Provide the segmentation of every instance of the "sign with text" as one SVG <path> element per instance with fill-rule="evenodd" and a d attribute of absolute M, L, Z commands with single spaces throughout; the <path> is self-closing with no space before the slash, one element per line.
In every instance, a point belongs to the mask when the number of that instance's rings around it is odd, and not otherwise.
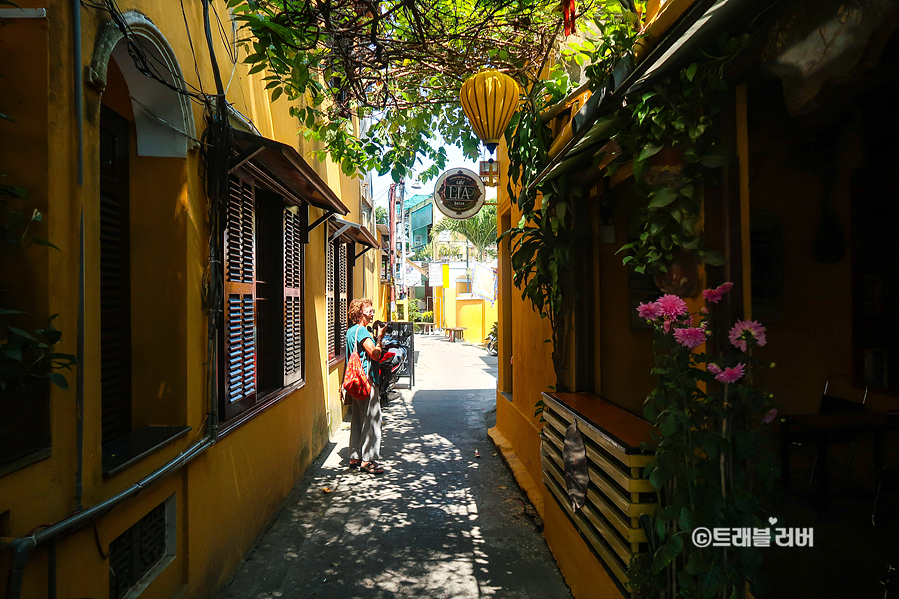
<path fill-rule="evenodd" d="M 437 181 L 434 194 L 435 203 L 440 211 L 448 217 L 459 220 L 470 218 L 479 212 L 483 205 L 486 197 L 484 184 L 478 175 L 470 170 L 462 168 L 453 168 L 442 174 Z"/>

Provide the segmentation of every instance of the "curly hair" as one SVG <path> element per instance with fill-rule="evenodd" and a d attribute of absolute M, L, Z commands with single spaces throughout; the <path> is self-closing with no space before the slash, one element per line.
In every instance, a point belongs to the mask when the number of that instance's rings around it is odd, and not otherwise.
<path fill-rule="evenodd" d="M 350 302 L 347 312 L 348 319 L 350 324 L 357 324 L 362 315 L 362 311 L 365 307 L 374 305 L 371 299 L 363 298 L 365 299 L 355 299 Z"/>

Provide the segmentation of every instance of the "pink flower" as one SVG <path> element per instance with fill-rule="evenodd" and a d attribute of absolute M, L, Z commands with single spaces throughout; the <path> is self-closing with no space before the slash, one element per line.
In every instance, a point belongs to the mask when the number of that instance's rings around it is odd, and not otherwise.
<path fill-rule="evenodd" d="M 778 413 L 777 408 L 772 408 L 766 413 L 761 422 L 764 424 L 769 424 L 774 421 Z"/>
<path fill-rule="evenodd" d="M 663 328 L 665 333 L 669 332 L 671 328 L 671 321 L 666 319 L 663 323 Z"/>
<path fill-rule="evenodd" d="M 729 339 L 733 346 L 744 352 L 747 351 L 750 342 L 754 341 L 754 345 L 765 346 L 766 342 L 765 328 L 759 323 L 755 321 L 737 321 L 729 333 Z"/>
<path fill-rule="evenodd" d="M 738 363 L 735 367 L 722 369 L 724 370 L 717 374 L 715 378 L 720 382 L 727 384 L 733 383 L 739 380 L 744 374 L 744 366 L 742 363 Z"/>
<path fill-rule="evenodd" d="M 687 306 L 684 300 L 677 296 L 672 294 L 665 294 L 656 303 L 662 315 L 672 317 L 680 316 L 687 313 Z"/>
<path fill-rule="evenodd" d="M 707 370 L 713 374 L 717 375 L 721 373 L 722 371 L 720 367 L 717 364 L 713 363 L 709 363 L 707 366 Z"/>
<path fill-rule="evenodd" d="M 692 350 L 702 344 L 705 340 L 705 334 L 700 328 L 679 328 L 674 331 L 674 336 L 678 343 Z"/>
<path fill-rule="evenodd" d="M 702 295 L 708 302 L 715 303 L 720 301 L 725 293 L 729 292 L 733 286 L 733 282 L 726 282 L 714 289 L 707 289 L 702 291 Z"/>
<path fill-rule="evenodd" d="M 662 314 L 656 302 L 650 303 L 640 303 L 637 309 L 639 317 L 648 320 L 653 320 L 657 318 Z"/>
<path fill-rule="evenodd" d="M 700 310 L 701 314 L 705 315 L 709 314 L 709 311 L 707 307 L 702 307 Z"/>

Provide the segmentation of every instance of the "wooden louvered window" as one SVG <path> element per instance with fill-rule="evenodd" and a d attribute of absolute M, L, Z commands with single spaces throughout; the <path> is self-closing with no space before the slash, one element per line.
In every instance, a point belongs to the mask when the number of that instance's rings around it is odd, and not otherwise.
<path fill-rule="evenodd" d="M 132 397 L 130 263 L 129 164 L 129 123 L 125 118 L 103 105 L 101 109 L 100 142 L 100 301 L 101 431 L 103 444 L 125 436 L 132 431 Z"/>
<path fill-rule="evenodd" d="M 353 246 L 338 239 L 327 242 L 326 256 L 327 272 L 327 281 L 326 296 L 327 300 L 328 354 L 331 362 L 344 357 L 348 325 L 347 311 L 349 302 L 352 298 L 351 267 L 348 252 L 352 251 Z"/>
<path fill-rule="evenodd" d="M 241 174 L 232 176 L 225 235 L 225 309 L 223 325 L 225 336 L 222 358 L 224 415 L 226 420 L 264 403 L 282 389 L 304 380 L 303 296 L 305 208 L 285 206 L 282 197 L 257 185 L 253 178 Z"/>
<path fill-rule="evenodd" d="M 304 248 L 302 235 L 304 226 L 301 215 L 296 207 L 284 208 L 284 287 L 284 383 L 289 384 L 304 379 L 304 363 L 303 312 Z"/>
<path fill-rule="evenodd" d="M 335 243 L 329 240 L 326 244 L 326 292 L 327 314 L 327 337 L 328 357 L 332 360 L 341 353 L 337 347 L 336 340 L 338 337 L 336 330 L 336 312 L 335 279 L 336 268 L 335 261 Z"/>
<path fill-rule="evenodd" d="M 173 561 L 176 551 L 175 527 L 176 511 L 174 501 L 176 497 L 172 496 L 152 510 L 111 542 L 109 546 L 109 598 L 120 599 L 133 594 L 134 587 L 140 585 L 144 586 Z"/>

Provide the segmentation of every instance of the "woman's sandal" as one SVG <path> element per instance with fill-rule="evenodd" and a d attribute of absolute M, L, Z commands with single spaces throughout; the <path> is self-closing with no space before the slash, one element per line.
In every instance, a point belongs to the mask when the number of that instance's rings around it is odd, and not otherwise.
<path fill-rule="evenodd" d="M 370 462 L 364 466 L 360 466 L 360 471 L 365 472 L 372 475 L 380 475 L 384 474 L 385 470 L 379 466 L 376 462 Z"/>
<path fill-rule="evenodd" d="M 349 468 L 352 469 L 359 468 L 361 464 L 362 459 L 350 459 L 349 462 Z"/>

